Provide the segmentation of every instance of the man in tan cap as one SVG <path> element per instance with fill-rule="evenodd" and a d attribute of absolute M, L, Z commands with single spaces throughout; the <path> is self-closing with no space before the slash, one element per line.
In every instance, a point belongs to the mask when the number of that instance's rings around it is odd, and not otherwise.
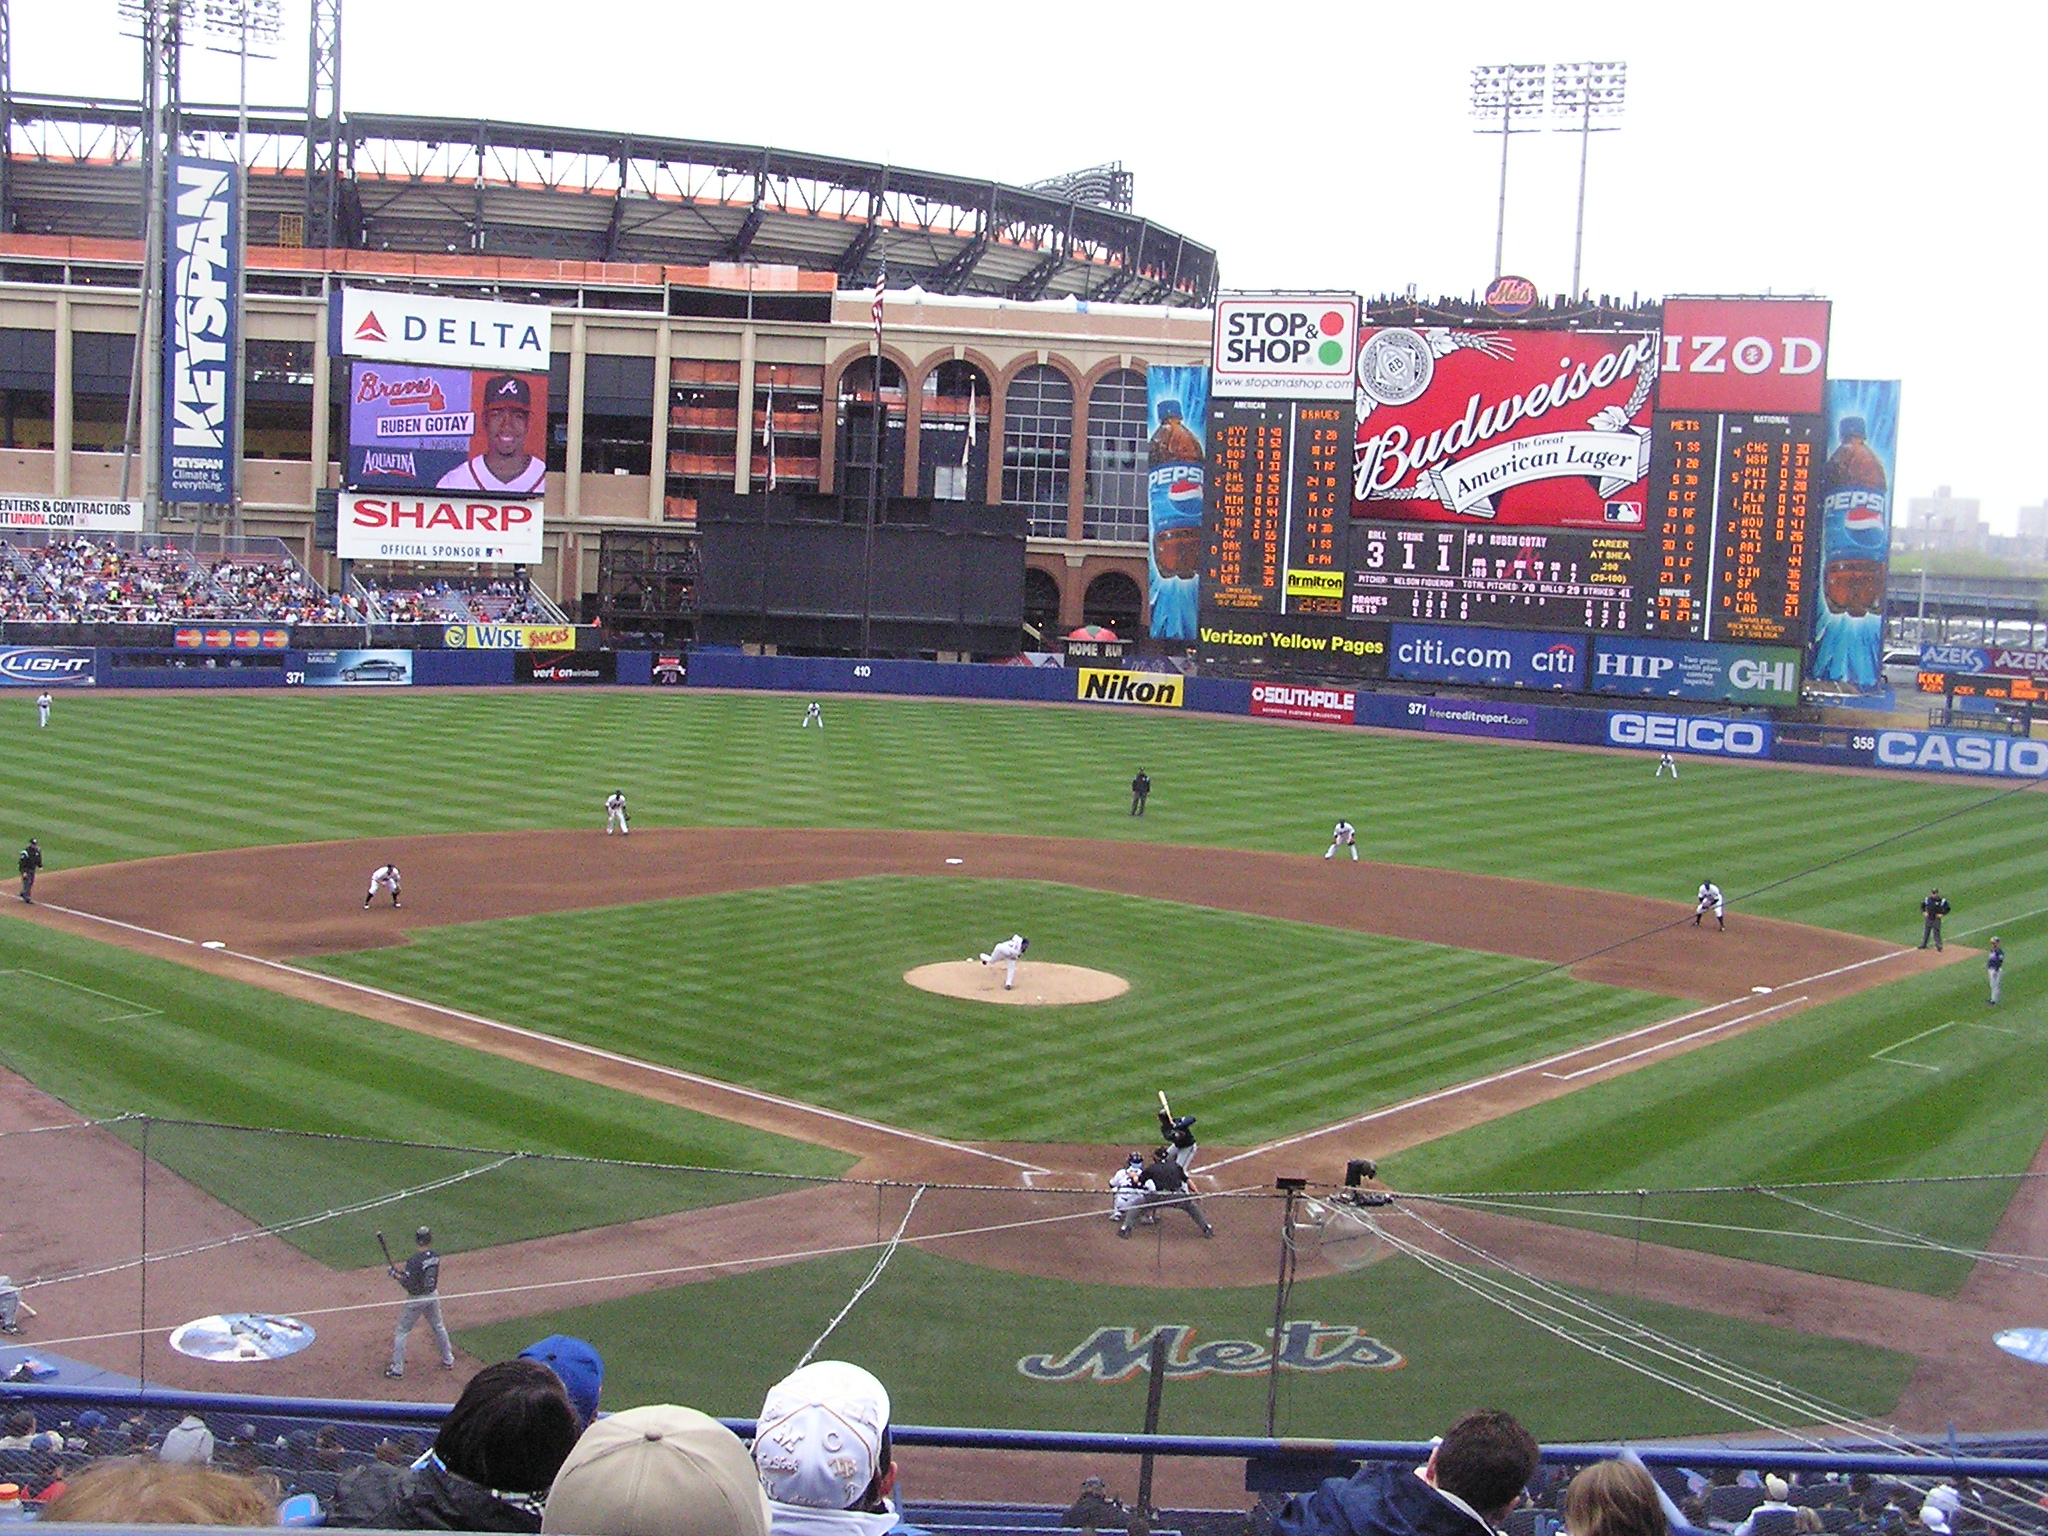
<path fill-rule="evenodd" d="M 557 1474 L 549 1494 L 541 1531 L 566 1536 L 769 1536 L 769 1508 L 744 1445 L 730 1430 L 698 1410 L 666 1404 L 633 1409 L 595 1421 L 583 1434 Z"/>
<path fill-rule="evenodd" d="M 799 1368 L 768 1391 L 760 1413 L 753 1449 L 754 1462 L 771 1507 L 773 1536 L 923 1536 L 902 1521 L 893 1498 L 898 1470 L 892 1456 L 889 1395 L 879 1380 L 863 1368 L 843 1361 L 817 1361 Z"/>

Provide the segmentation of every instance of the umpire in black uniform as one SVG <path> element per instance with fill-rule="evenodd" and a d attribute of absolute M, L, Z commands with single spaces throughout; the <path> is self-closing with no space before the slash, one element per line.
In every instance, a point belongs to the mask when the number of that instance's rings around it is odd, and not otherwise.
<path fill-rule="evenodd" d="M 1941 921 L 1951 910 L 1950 903 L 1935 887 L 1919 905 L 1924 918 L 1922 939 L 1918 947 L 1924 950 L 1931 940 L 1938 953 L 1943 949 Z"/>
<path fill-rule="evenodd" d="M 1160 1146 L 1142 1172 L 1140 1182 L 1146 1193 L 1138 1205 L 1126 1213 L 1119 1221 L 1119 1236 L 1128 1238 L 1141 1216 L 1165 1207 L 1177 1207 L 1185 1210 L 1206 1238 L 1214 1238 L 1214 1229 L 1203 1212 L 1198 1198 L 1192 1194 L 1187 1173 L 1174 1156 L 1172 1146 Z"/>
<path fill-rule="evenodd" d="M 20 898 L 22 902 L 32 904 L 32 889 L 37 873 L 43 867 L 43 858 L 37 839 L 31 837 L 19 856 L 18 867 L 21 879 Z"/>

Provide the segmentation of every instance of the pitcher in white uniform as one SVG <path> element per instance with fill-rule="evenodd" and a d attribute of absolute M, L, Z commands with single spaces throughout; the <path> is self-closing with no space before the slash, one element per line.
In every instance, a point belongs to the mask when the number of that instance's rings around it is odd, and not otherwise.
<path fill-rule="evenodd" d="M 979 956 L 980 964 L 987 965 L 998 962 L 1006 963 L 1006 969 L 1005 990 L 1013 988 L 1019 962 L 1028 948 L 1029 940 L 1020 934 L 1016 934 L 994 946 L 990 951 Z"/>

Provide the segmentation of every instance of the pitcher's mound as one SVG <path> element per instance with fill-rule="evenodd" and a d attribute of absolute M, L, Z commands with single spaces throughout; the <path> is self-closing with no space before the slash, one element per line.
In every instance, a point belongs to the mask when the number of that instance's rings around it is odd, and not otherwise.
<path fill-rule="evenodd" d="M 903 979 L 912 986 L 937 994 L 1000 1004 L 1047 1005 L 1098 1002 L 1119 996 L 1130 988 L 1126 979 L 1107 972 L 1063 964 L 1025 961 L 1019 965 L 1014 989 L 1004 990 L 1004 964 L 982 965 L 975 959 L 925 965 L 906 972 Z"/>

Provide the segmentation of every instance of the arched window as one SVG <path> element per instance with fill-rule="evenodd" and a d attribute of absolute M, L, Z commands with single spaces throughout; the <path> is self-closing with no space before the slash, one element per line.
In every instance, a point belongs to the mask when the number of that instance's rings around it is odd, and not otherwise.
<path fill-rule="evenodd" d="M 989 428 L 992 411 L 992 393 L 987 375 L 973 363 L 962 360 L 944 361 L 925 376 L 921 391 L 921 423 L 919 435 L 919 495 L 941 500 L 985 502 L 990 448 Z"/>
<path fill-rule="evenodd" d="M 1027 510 L 1030 534 L 1037 537 L 1066 538 L 1074 392 L 1072 384 L 1062 372 L 1048 365 L 1035 365 L 1022 371 L 1010 384 L 1006 396 L 1003 453 L 1003 502 Z"/>
<path fill-rule="evenodd" d="M 1035 567 L 1026 567 L 1022 616 L 1027 630 L 1025 639 L 1027 649 L 1053 650 L 1057 642 L 1061 594 L 1056 580 L 1048 571 Z M 1035 638 L 1029 631 L 1036 630 Z"/>
<path fill-rule="evenodd" d="M 875 359 L 864 356 L 847 367 L 841 375 L 838 388 L 837 442 L 838 491 L 848 505 L 864 506 L 873 489 L 876 458 Z M 905 427 L 905 392 L 902 371 L 892 359 L 881 358 L 882 399 L 887 411 L 881 425 L 881 462 L 885 467 L 880 494 L 885 497 L 902 495 Z"/>
<path fill-rule="evenodd" d="M 1090 582 L 1084 595 L 1083 623 L 1107 626 L 1121 638 L 1129 639 L 1137 637 L 1143 601 L 1137 583 L 1128 575 L 1112 571 L 1098 576 Z"/>
<path fill-rule="evenodd" d="M 1134 370 L 1118 370 L 1105 375 L 1091 389 L 1088 404 L 1083 536 L 1088 539 L 1142 542 L 1148 537 L 1147 448 L 1147 394 L 1145 374 Z"/>

